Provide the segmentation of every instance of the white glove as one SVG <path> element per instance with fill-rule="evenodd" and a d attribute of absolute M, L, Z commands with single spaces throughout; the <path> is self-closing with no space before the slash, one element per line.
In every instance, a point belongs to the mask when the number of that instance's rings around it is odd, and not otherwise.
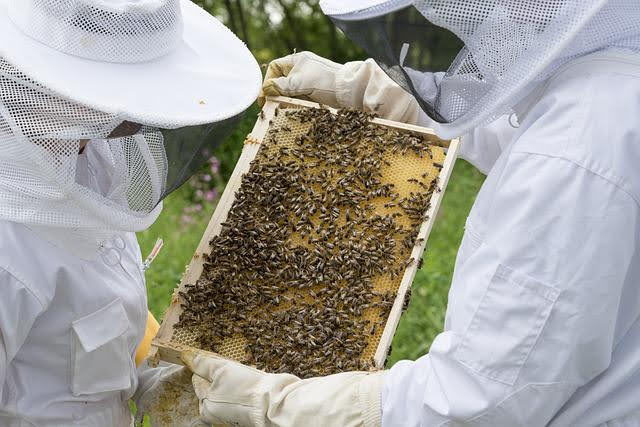
<path fill-rule="evenodd" d="M 207 356 L 186 352 L 182 359 L 194 373 L 193 380 L 194 389 L 200 401 L 200 413 L 208 423 L 229 425 L 269 427 L 274 426 L 353 426 L 376 427 L 381 425 L 381 394 L 384 372 L 369 373 L 365 372 L 353 372 L 303 380 L 288 374 L 269 374 L 239 363 L 212 356 Z"/>
<path fill-rule="evenodd" d="M 406 123 L 416 124 L 425 120 L 426 116 L 422 111 L 414 97 L 399 86 L 372 60 L 350 62 L 344 65 L 333 62 L 310 52 L 302 52 L 271 61 L 268 67 L 259 100 L 260 105 L 264 104 L 265 96 L 286 96 L 306 99 L 336 108 L 353 108 L 374 113 L 383 118 Z"/>
<path fill-rule="evenodd" d="M 201 421 L 199 414 L 199 401 L 193 390 L 192 381 L 192 372 L 181 366 L 172 365 L 155 369 L 145 368 L 140 377 L 140 385 L 134 397 L 138 410 L 137 420 L 141 419 L 143 415 L 149 415 L 152 427 L 192 427 L 209 425 Z"/>

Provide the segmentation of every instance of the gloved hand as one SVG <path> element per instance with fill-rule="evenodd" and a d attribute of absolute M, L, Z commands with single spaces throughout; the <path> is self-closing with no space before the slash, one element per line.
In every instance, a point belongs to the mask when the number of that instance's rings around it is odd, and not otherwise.
<path fill-rule="evenodd" d="M 141 419 L 143 414 L 148 415 L 153 427 L 184 427 L 207 426 L 199 415 L 199 401 L 193 390 L 192 381 L 192 373 L 184 367 L 175 365 L 171 365 L 155 369 L 146 367 L 140 378 L 140 385 L 134 399 L 137 405 L 137 420 Z"/>
<path fill-rule="evenodd" d="M 337 108 L 353 108 L 374 113 L 383 118 L 411 124 L 426 123 L 429 119 L 422 111 L 414 97 L 399 86 L 372 60 L 350 62 L 344 65 L 336 63 L 310 52 L 300 52 L 273 61 L 269 64 L 258 103 L 263 106 L 266 96 L 285 96 L 305 99 Z"/>
<path fill-rule="evenodd" d="M 186 352 L 183 356 L 184 363 L 194 372 L 193 385 L 200 402 L 200 412 L 205 421 L 218 425 L 257 426 L 353 426 L 376 427 L 381 424 L 381 394 L 384 372 L 369 373 L 365 372 L 353 372 L 303 380 L 288 374 L 269 374 L 239 363 L 212 356 L 207 356 Z"/>
<path fill-rule="evenodd" d="M 338 108 L 339 104 L 336 98 L 336 76 L 342 65 L 321 57 L 310 52 L 300 52 L 274 60 L 269 64 L 258 100 L 260 105 L 264 104 L 266 96 L 276 96 L 280 95 L 305 99 Z"/>

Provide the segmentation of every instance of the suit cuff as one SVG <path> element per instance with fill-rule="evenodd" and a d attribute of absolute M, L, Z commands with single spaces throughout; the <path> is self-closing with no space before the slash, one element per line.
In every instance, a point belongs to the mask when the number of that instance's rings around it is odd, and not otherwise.
<path fill-rule="evenodd" d="M 382 397 L 382 388 L 386 371 L 379 372 L 366 375 L 360 382 L 359 387 L 358 400 L 362 413 L 363 423 L 364 427 L 381 427 L 382 411 L 382 407 L 381 403 Z"/>

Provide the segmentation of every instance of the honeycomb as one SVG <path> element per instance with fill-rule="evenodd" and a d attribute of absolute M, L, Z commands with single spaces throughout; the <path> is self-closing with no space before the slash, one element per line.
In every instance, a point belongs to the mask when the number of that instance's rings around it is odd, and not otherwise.
<path fill-rule="evenodd" d="M 381 168 L 384 183 L 392 184 L 400 197 L 409 197 L 410 193 L 425 192 L 417 183 L 408 182 L 409 179 L 425 179 L 429 181 L 440 175 L 441 166 L 437 168 L 433 163 L 443 164 L 446 153 L 441 146 L 443 142 L 433 135 L 432 158 L 418 155 L 410 150 L 404 153 L 394 152 L 390 149 L 386 150 L 384 158 L 387 162 Z M 281 112 L 274 117 L 265 136 L 255 161 L 271 150 L 277 150 L 281 147 L 294 147 L 298 138 L 309 130 L 310 122 L 304 123 L 290 119 L 281 106 Z M 378 324 L 374 334 L 369 334 L 366 347 L 361 356 L 362 360 L 371 360 L 376 352 L 388 318 L 381 318 L 381 308 L 371 307 L 363 310 L 361 318 L 369 320 L 373 324 Z M 215 351 L 223 357 L 241 362 L 245 361 L 247 356 L 245 352 L 246 344 L 245 338 L 237 334 L 225 339 Z M 171 343 L 178 347 L 197 347 L 197 332 L 184 328 L 174 328 Z M 374 278 L 374 292 L 397 292 L 402 280 L 402 274 L 392 278 L 386 274 Z M 391 214 L 395 212 L 400 213 L 396 220 L 399 224 L 407 227 L 412 223 L 399 207 L 384 207 L 384 200 L 373 199 L 376 214 Z M 286 310 L 290 305 L 284 301 L 278 309 Z M 406 259 L 397 262 L 397 267 L 404 267 Z M 337 221 L 343 225 L 345 218 L 341 216 Z M 300 240 L 296 244 L 304 245 L 304 241 Z M 306 299 L 310 300 L 311 296 L 307 294 Z M 396 298 L 405 298 L 403 294 Z M 281 131 L 284 126 L 286 132 Z"/>

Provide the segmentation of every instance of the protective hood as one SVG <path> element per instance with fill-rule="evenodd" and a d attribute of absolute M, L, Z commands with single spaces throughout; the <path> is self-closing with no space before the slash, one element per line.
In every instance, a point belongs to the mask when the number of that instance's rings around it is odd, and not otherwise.
<path fill-rule="evenodd" d="M 213 149 L 230 133 L 242 114 L 217 122 L 174 129 L 165 129 L 127 121 L 125 117 L 111 115 L 59 97 L 32 80 L 0 57 L 0 218 L 27 225 L 59 228 L 91 238 L 94 246 L 105 237 L 119 232 L 144 230 L 154 222 L 161 210 L 161 201 L 190 177 L 213 155 Z"/>
<path fill-rule="evenodd" d="M 116 233 L 140 231 L 150 226 L 160 213 L 163 199 L 199 170 L 257 97 L 262 77 L 257 63 L 243 43 L 216 19 L 187 0 L 26 0 L 18 2 L 0 0 L 0 39 L 11 41 L 0 45 L 0 219 L 21 223 L 34 228 L 50 227 L 86 238 L 82 245 L 95 247 Z"/>
<path fill-rule="evenodd" d="M 324 0 L 320 3 L 323 10 L 348 37 L 365 49 L 394 80 L 415 96 L 423 110 L 436 122 L 436 130 L 441 137 L 457 137 L 510 111 L 534 84 L 547 78 L 562 65 L 585 54 L 612 47 L 640 50 L 640 4 L 635 0 L 543 0 L 539 1 L 505 0 L 470 1 L 462 0 L 357 0 L 346 2 L 339 0 Z M 433 53 L 456 44 L 462 47 L 446 66 L 433 60 Z"/>

